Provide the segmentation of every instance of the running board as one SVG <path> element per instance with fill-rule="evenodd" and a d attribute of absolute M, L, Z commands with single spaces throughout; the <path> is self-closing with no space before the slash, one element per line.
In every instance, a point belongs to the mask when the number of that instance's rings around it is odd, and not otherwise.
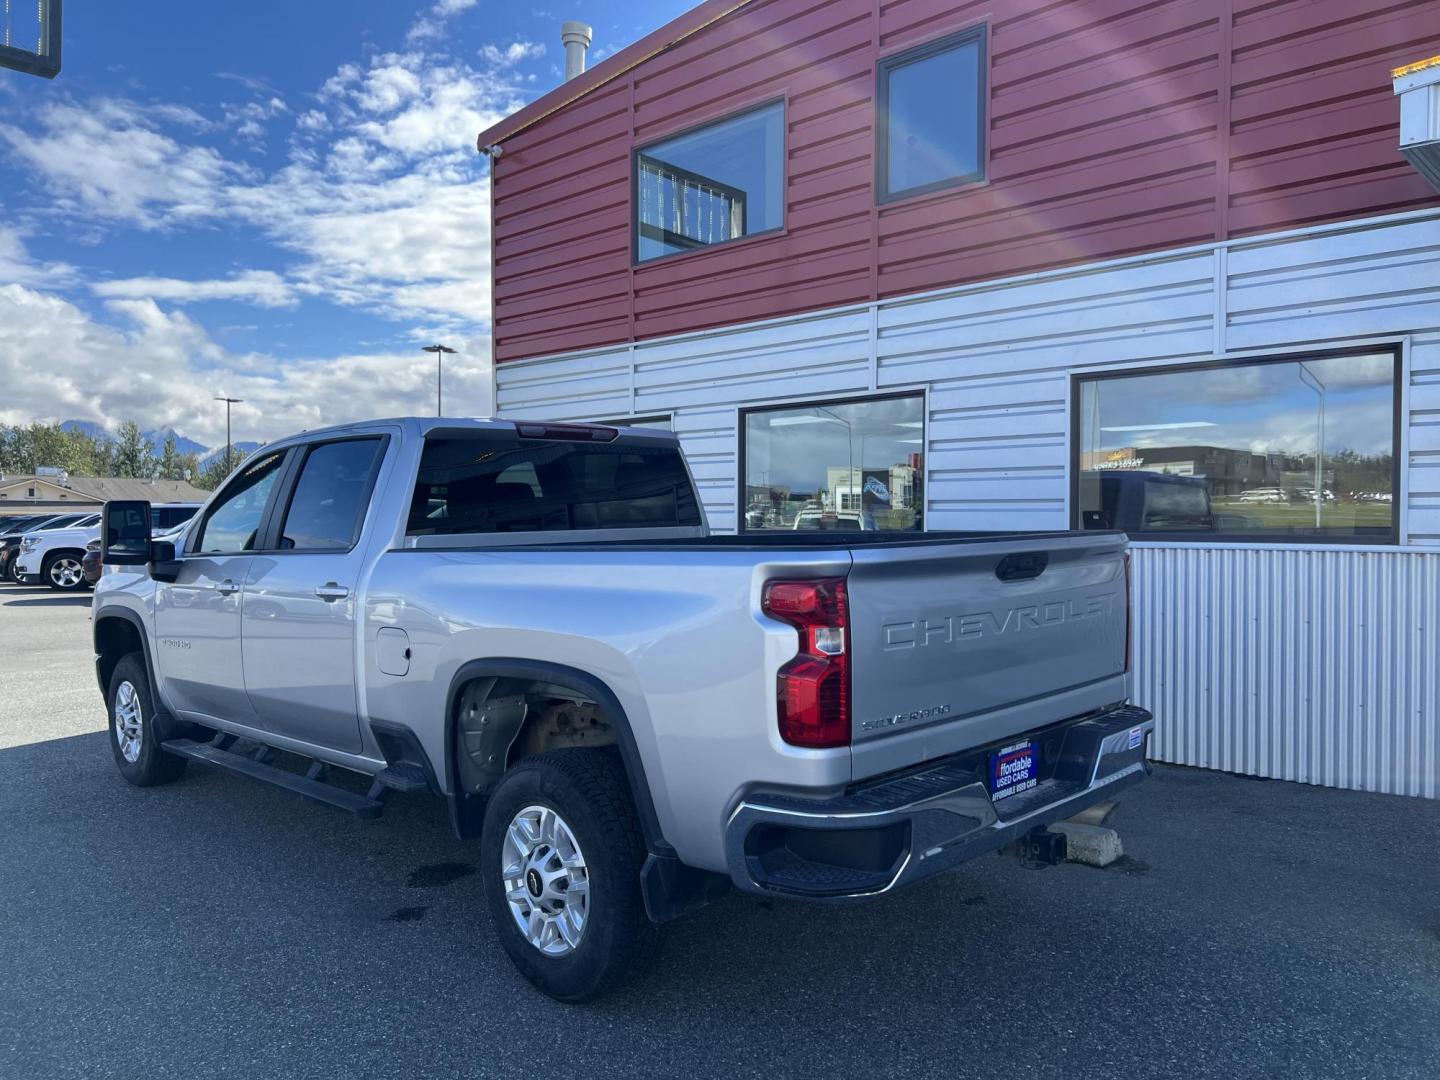
<path fill-rule="evenodd" d="M 376 818 L 384 811 L 382 799 L 353 793 L 326 783 L 321 779 L 327 768 L 315 761 L 306 775 L 302 776 L 271 765 L 259 753 L 248 756 L 236 753 L 213 742 L 197 742 L 186 738 L 161 742 L 163 751 L 182 756 L 269 784 L 304 798 L 362 818 Z"/>

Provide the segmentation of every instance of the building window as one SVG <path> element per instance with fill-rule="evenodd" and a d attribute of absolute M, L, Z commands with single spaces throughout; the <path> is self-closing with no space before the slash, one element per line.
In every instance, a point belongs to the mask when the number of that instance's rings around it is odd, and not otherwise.
<path fill-rule="evenodd" d="M 1205 539 L 1382 542 L 1397 538 L 1398 353 L 1374 350 L 1265 360 L 1212 363 L 1129 374 L 1077 378 L 1072 500 L 1077 528 L 1119 529 L 1136 536 L 1154 535 L 1187 540 Z"/>
<path fill-rule="evenodd" d="M 919 394 L 857 399 L 746 410 L 741 418 L 743 491 L 743 530 L 920 530 L 923 526 L 924 398 Z"/>
<path fill-rule="evenodd" d="M 877 176 L 879 199 L 885 201 L 983 180 L 985 128 L 985 30 L 981 27 L 933 42 L 880 61 L 878 72 Z"/>
<path fill-rule="evenodd" d="M 676 136 L 636 151 L 634 167 L 635 259 L 639 262 L 779 229 L 783 224 L 784 146 L 784 105 L 776 102 Z"/>

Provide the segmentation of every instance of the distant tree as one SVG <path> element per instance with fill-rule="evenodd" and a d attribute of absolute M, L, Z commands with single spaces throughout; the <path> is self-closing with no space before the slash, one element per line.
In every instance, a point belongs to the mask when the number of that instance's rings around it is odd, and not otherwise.
<path fill-rule="evenodd" d="M 1325 469 L 1333 473 L 1335 494 L 1355 492 L 1382 493 L 1392 492 L 1394 461 L 1392 453 L 1364 454 L 1348 448 L 1327 455 L 1324 461 Z"/>
<path fill-rule="evenodd" d="M 165 441 L 160 454 L 157 469 L 157 476 L 162 479 L 177 481 L 192 479 L 201 472 L 197 456 L 193 453 L 183 453 L 179 451 L 176 436 L 172 433 Z"/>
<path fill-rule="evenodd" d="M 230 470 L 227 466 L 227 454 L 221 450 L 215 452 L 215 456 L 200 470 L 198 478 L 192 481 L 196 486 L 206 490 L 213 490 L 219 486 L 229 474 Z M 241 456 L 232 452 L 229 459 L 237 463 L 241 460 Z"/>
<path fill-rule="evenodd" d="M 178 480 L 183 479 L 182 471 L 183 467 L 175 435 L 171 434 L 165 440 L 160 456 L 158 468 L 158 476 L 163 479 L 170 480 Z"/>
<path fill-rule="evenodd" d="M 31 466 L 32 462 L 26 430 L 18 425 L 0 425 L 0 472 L 11 473 L 23 473 L 32 471 Z"/>
<path fill-rule="evenodd" d="M 137 423 L 128 419 L 121 425 L 115 447 L 113 463 L 114 476 L 130 478 L 145 478 L 153 476 L 156 465 L 153 446 L 143 435 Z"/>

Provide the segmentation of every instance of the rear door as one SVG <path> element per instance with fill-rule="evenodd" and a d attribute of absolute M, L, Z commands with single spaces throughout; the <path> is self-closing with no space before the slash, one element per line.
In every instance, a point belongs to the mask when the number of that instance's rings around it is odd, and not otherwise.
<path fill-rule="evenodd" d="M 1126 664 L 1127 602 L 1123 535 L 1091 533 L 1027 537 L 998 535 L 994 541 L 924 542 L 908 547 L 856 547 L 848 586 L 851 617 L 853 751 L 857 776 L 870 775 L 981 745 L 1124 700 L 1128 695 Z"/>
<path fill-rule="evenodd" d="M 310 444 L 299 451 L 269 547 L 253 561 L 244 589 L 242 632 L 246 689 L 252 707 L 265 727 L 274 733 L 332 749 L 357 752 L 361 749 L 355 666 L 357 593 L 364 553 L 359 540 L 387 437 L 378 433 Z"/>
<path fill-rule="evenodd" d="M 189 534 L 174 583 L 157 582 L 155 619 L 158 642 L 158 663 L 169 705 L 184 717 L 201 721 L 212 717 L 253 726 L 257 720 L 245 693 L 241 651 L 241 592 L 272 510 L 287 454 L 286 450 L 260 456 L 243 467 L 211 505 L 200 525 Z"/>

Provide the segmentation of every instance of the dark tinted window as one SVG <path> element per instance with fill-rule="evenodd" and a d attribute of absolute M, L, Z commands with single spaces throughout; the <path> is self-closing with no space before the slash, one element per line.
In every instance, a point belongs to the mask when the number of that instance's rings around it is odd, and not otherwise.
<path fill-rule="evenodd" d="M 198 507 L 159 507 L 152 509 L 152 527 L 157 531 L 166 531 L 187 521 L 196 514 Z"/>
<path fill-rule="evenodd" d="M 1144 525 L 1149 529 L 1210 529 L 1212 525 L 1206 488 L 1200 483 L 1190 484 L 1160 481 L 1147 481 L 1144 488 L 1145 496 Z"/>
<path fill-rule="evenodd" d="M 253 550 L 258 540 L 258 532 L 265 509 L 278 477 L 285 453 L 272 454 L 245 465 L 224 491 L 203 524 L 194 549 L 197 553 L 230 553 Z"/>
<path fill-rule="evenodd" d="M 980 179 L 982 175 L 984 96 L 984 38 L 979 30 L 925 45 L 880 62 L 880 198 L 894 198 Z"/>
<path fill-rule="evenodd" d="M 351 547 L 359 531 L 381 439 L 372 438 L 341 441 L 318 445 L 309 450 L 286 514 L 279 546 L 286 549 L 323 550 L 344 550 Z"/>
<path fill-rule="evenodd" d="M 702 519 L 680 452 L 672 447 L 523 439 L 485 434 L 478 436 L 432 436 L 426 440 L 408 524 L 411 535 L 698 526 Z"/>

